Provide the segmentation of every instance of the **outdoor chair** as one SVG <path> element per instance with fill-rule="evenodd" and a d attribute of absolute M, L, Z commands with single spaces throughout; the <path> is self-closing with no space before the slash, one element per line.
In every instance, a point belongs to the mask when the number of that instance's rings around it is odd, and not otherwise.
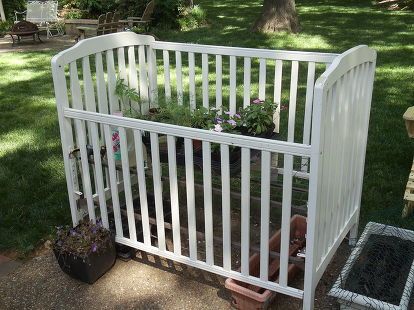
<path fill-rule="evenodd" d="M 120 14 L 117 12 L 113 13 L 109 12 L 98 17 L 98 22 L 97 27 L 89 27 L 85 26 L 77 27 L 79 34 L 75 41 L 77 41 L 87 38 L 86 37 L 87 32 L 92 33 L 97 36 L 106 34 L 115 33 L 120 29 Z"/>
<path fill-rule="evenodd" d="M 15 12 L 15 24 L 19 21 L 18 15 L 23 15 L 25 20 L 32 23 L 37 25 L 40 30 L 45 30 L 48 38 L 53 37 L 52 31 L 55 30 L 57 35 L 63 35 L 63 29 L 59 23 L 57 11 L 58 7 L 58 1 L 27 1 L 27 10 L 23 12 Z"/>
<path fill-rule="evenodd" d="M 135 25 L 144 27 L 145 31 L 149 30 L 150 23 L 152 20 L 152 16 L 154 11 L 155 3 L 154 1 L 150 1 L 147 5 L 143 13 L 142 17 L 127 17 L 127 22 L 129 29 L 132 29 Z"/>

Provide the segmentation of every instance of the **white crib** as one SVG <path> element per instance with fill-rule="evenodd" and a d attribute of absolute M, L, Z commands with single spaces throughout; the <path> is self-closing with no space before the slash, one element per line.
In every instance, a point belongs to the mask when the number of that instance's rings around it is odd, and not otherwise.
<path fill-rule="evenodd" d="M 82 201 L 87 207 L 87 216 L 94 221 L 99 217 L 107 228 L 114 222 L 118 243 L 201 269 L 302 299 L 304 309 L 313 309 L 315 287 L 344 237 L 350 232 L 350 240 L 356 239 L 360 205 L 366 145 L 376 57 L 376 52 L 366 46 L 357 46 L 339 55 L 323 53 L 257 49 L 164 42 L 157 41 L 152 37 L 125 32 L 97 37 L 82 41 L 55 56 L 52 61 L 52 66 L 68 192 L 73 224 L 77 224 L 82 216 Z M 189 105 L 190 110 L 198 106 L 227 108 L 234 113 L 239 107 L 248 106 L 252 98 L 271 99 L 279 105 L 274 118 L 279 138 L 274 140 L 190 128 L 111 115 L 116 111 L 125 109 L 126 103 L 115 95 L 116 78 L 121 78 L 140 94 L 142 112 L 146 113 L 161 100 Z M 306 250 L 304 282 L 296 288 L 288 283 L 290 232 L 290 219 L 296 209 L 292 208 L 297 183 L 306 189 L 304 210 L 307 216 Z M 268 279 L 269 238 L 276 228 L 281 228 L 280 268 L 277 282 Z M 230 171 L 229 148 L 241 148 L 240 174 L 235 178 Z M 249 259 L 255 244 L 260 253 L 260 275 L 249 274 Z M 212 143 L 220 144 L 220 172 L 218 176 L 211 171 Z M 202 170 L 195 168 L 193 158 L 193 139 L 202 141 Z M 118 162 L 114 158 L 111 139 L 114 128 L 119 132 L 122 158 Z M 176 137 L 184 138 L 183 169 L 177 161 Z M 166 165 L 160 162 L 160 136 L 166 136 L 167 154 Z M 143 145 L 143 133 L 150 137 L 150 151 Z M 170 220 L 164 219 L 164 213 L 171 213 Z M 233 246 L 236 237 L 239 245 L 237 251 Z M 278 178 L 282 179 L 281 186 L 276 187 Z M 151 216 L 150 203 L 156 214 Z M 253 204 L 253 196 L 258 192 L 258 197 Z M 149 203 L 150 192 L 154 201 Z M 106 155 L 101 151 L 106 145 Z"/>

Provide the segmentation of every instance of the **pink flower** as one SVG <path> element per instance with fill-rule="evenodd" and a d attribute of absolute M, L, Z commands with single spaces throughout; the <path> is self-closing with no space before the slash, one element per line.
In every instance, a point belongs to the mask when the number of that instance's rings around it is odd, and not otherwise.
<path fill-rule="evenodd" d="M 254 104 L 260 104 L 264 102 L 264 101 L 258 98 L 255 99 L 251 102 Z"/>
<path fill-rule="evenodd" d="M 235 121 L 231 119 L 232 120 L 228 120 L 227 123 L 228 123 L 232 126 L 234 127 L 238 124 L 236 124 L 236 121 Z"/>
<path fill-rule="evenodd" d="M 222 132 L 223 130 L 222 126 L 219 124 L 217 124 L 215 125 L 213 130 L 217 132 Z"/>

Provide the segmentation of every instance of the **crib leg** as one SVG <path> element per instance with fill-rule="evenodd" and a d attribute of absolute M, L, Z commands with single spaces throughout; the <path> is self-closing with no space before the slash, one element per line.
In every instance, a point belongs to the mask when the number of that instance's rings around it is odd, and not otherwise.
<path fill-rule="evenodd" d="M 356 221 L 354 225 L 351 228 L 349 234 L 349 245 L 351 246 L 355 246 L 357 242 L 358 234 L 358 221 Z"/>

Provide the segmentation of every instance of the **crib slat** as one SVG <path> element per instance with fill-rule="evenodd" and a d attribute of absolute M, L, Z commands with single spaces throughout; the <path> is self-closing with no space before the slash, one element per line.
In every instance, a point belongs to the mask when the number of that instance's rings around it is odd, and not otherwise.
<path fill-rule="evenodd" d="M 216 110 L 217 108 L 220 112 L 222 109 L 222 56 L 220 55 L 216 55 Z"/>
<path fill-rule="evenodd" d="M 261 218 L 260 241 L 260 280 L 264 281 L 268 281 L 268 274 L 269 252 L 269 231 L 270 209 L 270 187 L 271 157 L 271 153 L 266 151 L 262 151 L 261 166 Z"/>
<path fill-rule="evenodd" d="M 76 119 L 75 122 L 77 140 L 81 155 L 82 160 L 81 161 L 83 186 L 87 202 L 89 217 L 94 223 L 96 220 L 95 215 L 95 211 L 92 196 L 92 190 L 87 153 L 86 148 L 86 129 L 83 121 Z M 83 104 L 79 80 L 78 77 L 78 71 L 76 62 L 72 62 L 70 65 L 70 85 L 72 97 L 72 106 L 76 109 L 83 110 Z"/>
<path fill-rule="evenodd" d="M 183 88 L 182 69 L 182 58 L 180 50 L 175 52 L 176 60 L 176 74 L 177 94 L 177 98 L 178 104 L 182 105 L 183 103 Z"/>
<path fill-rule="evenodd" d="M 208 70 L 208 55 L 206 54 L 202 54 L 202 83 L 203 101 L 203 105 L 205 108 L 209 108 L 209 89 Z"/>
<path fill-rule="evenodd" d="M 282 72 L 283 64 L 282 60 L 276 60 L 275 63 L 275 72 L 274 93 L 274 101 L 277 105 L 277 107 L 274 115 L 275 131 L 277 134 L 280 130 L 280 111 L 281 103 L 282 81 Z"/>
<path fill-rule="evenodd" d="M 229 112 L 232 113 L 236 113 L 236 71 L 237 67 L 236 57 L 234 56 L 230 56 L 230 86 L 229 84 L 230 89 L 229 108 Z"/>
<path fill-rule="evenodd" d="M 283 190 L 282 205 L 281 234 L 280 261 L 279 283 L 282 287 L 286 287 L 288 282 L 288 264 L 289 256 L 290 234 L 291 203 L 292 197 L 292 182 L 293 160 L 293 156 L 285 153 L 284 158 Z"/>
<path fill-rule="evenodd" d="M 251 93 L 250 95 L 251 89 L 251 58 L 247 57 L 245 57 L 244 60 L 244 95 L 243 106 L 244 108 L 250 105 L 250 99 Z"/>
<path fill-rule="evenodd" d="M 107 156 L 109 174 L 110 182 L 111 194 L 114 216 L 116 232 L 116 236 L 123 237 L 123 232 L 121 218 L 120 210 L 119 197 L 117 183 L 117 178 L 115 166 L 115 162 L 112 143 L 112 135 L 110 126 L 105 124 L 104 127 L 104 132 L 106 144 Z"/>
<path fill-rule="evenodd" d="M 148 83 L 147 66 L 145 54 L 145 48 L 142 44 L 138 49 L 139 72 L 139 88 L 141 103 L 141 111 L 142 109 L 142 105 L 147 106 L 148 106 L 149 100 L 148 87 Z M 150 71 L 152 67 L 153 66 L 148 65 Z M 155 67 L 155 71 L 156 73 L 156 69 Z M 156 80 L 155 78 L 155 82 L 156 84 Z"/>
<path fill-rule="evenodd" d="M 308 67 L 307 83 L 306 92 L 305 110 L 304 123 L 303 144 L 310 144 L 311 121 L 312 113 L 312 107 L 313 95 L 315 79 L 315 62 L 309 62 Z M 309 167 L 308 166 L 308 158 L 302 158 L 301 171 L 307 172 Z"/>
<path fill-rule="evenodd" d="M 242 246 L 241 251 L 241 274 L 248 276 L 249 274 L 250 240 L 250 149 L 246 148 L 242 148 L 241 151 L 241 192 L 241 242 Z"/>
<path fill-rule="evenodd" d="M 109 223 L 108 219 L 107 210 L 104 181 L 100 152 L 99 138 L 98 131 L 98 124 L 90 122 L 90 130 L 93 149 L 94 163 L 95 172 L 96 180 L 96 185 L 99 199 L 100 213 L 103 225 L 105 228 L 109 229 Z"/>
<path fill-rule="evenodd" d="M 259 58 L 259 99 L 264 100 L 265 100 L 266 81 L 266 59 L 261 58 L 260 60 Z"/>
<path fill-rule="evenodd" d="M 89 58 L 88 56 L 82 58 L 83 79 L 84 81 L 85 103 L 86 109 L 88 111 L 96 112 L 95 97 L 93 83 L 91 74 Z"/>
<path fill-rule="evenodd" d="M 103 66 L 102 53 L 96 53 L 95 57 L 96 75 L 97 98 L 98 100 L 98 111 L 99 113 L 108 114 L 108 107 L 107 92 L 106 88 L 105 81 Z"/>
<path fill-rule="evenodd" d="M 195 203 L 194 180 L 194 176 L 193 153 L 193 146 L 192 139 L 184 138 L 185 152 L 186 181 L 187 197 L 187 203 L 188 225 L 189 247 L 189 257 L 193 260 L 197 260 L 197 248 L 196 225 Z"/>
<path fill-rule="evenodd" d="M 213 217 L 212 194 L 211 166 L 211 150 L 210 143 L 206 141 L 202 141 L 203 163 L 203 178 L 204 200 L 204 206 L 205 228 L 205 233 L 206 255 L 206 262 L 209 266 L 214 264 L 213 229 Z"/>
<path fill-rule="evenodd" d="M 140 205 L 142 220 L 142 225 L 144 244 L 147 245 L 151 245 L 151 241 L 149 221 L 148 208 L 147 194 L 145 173 L 144 154 L 141 131 L 137 130 L 134 130 L 134 135 L 135 151 L 137 168 L 138 184 L 140 201 Z"/>
<path fill-rule="evenodd" d="M 113 50 L 108 50 L 106 53 L 107 70 L 108 88 L 108 95 L 109 99 L 110 111 L 111 115 L 114 111 L 119 111 L 120 109 L 119 105 L 119 101 L 116 95 L 115 96 L 116 81 L 115 77 L 116 77 L 114 61 L 114 57 Z"/>
<path fill-rule="evenodd" d="M 128 80 L 126 68 L 125 59 L 125 51 L 123 47 L 121 47 L 117 49 L 118 68 L 119 74 L 119 78 L 123 80 L 124 84 L 128 85 Z M 121 111 L 125 109 L 126 107 L 122 106 L 126 103 L 128 104 L 129 103 L 129 99 L 126 99 L 126 101 L 124 104 L 123 100 L 120 100 L 121 105 L 120 108 Z"/>
<path fill-rule="evenodd" d="M 157 230 L 158 248 L 162 251 L 166 250 L 165 236 L 164 221 L 163 204 L 162 195 L 161 170 L 159 152 L 159 142 L 157 133 L 152 132 L 150 133 L 151 145 L 151 154 L 153 175 L 155 203 L 156 214 L 157 226 Z"/>
<path fill-rule="evenodd" d="M 231 270 L 231 223 L 230 200 L 230 178 L 229 155 L 229 146 L 224 144 L 220 144 L 221 152 L 221 168 L 222 190 L 222 213 L 223 247 L 223 268 L 226 270 Z"/>
<path fill-rule="evenodd" d="M 189 69 L 189 85 L 190 107 L 193 111 L 196 107 L 196 103 L 195 84 L 195 60 L 194 53 L 190 52 L 188 53 Z"/>
<path fill-rule="evenodd" d="M 134 46 L 129 46 L 128 49 L 128 66 L 129 74 L 128 73 L 129 80 L 129 86 L 130 88 L 135 90 L 135 91 L 139 92 L 138 85 L 138 81 L 137 70 L 136 65 L 135 50 Z M 137 111 L 141 112 L 139 107 L 138 102 L 131 101 L 131 105 L 135 111 Z"/>
<path fill-rule="evenodd" d="M 130 177 L 129 164 L 128 152 L 127 139 L 125 128 L 119 127 L 120 146 L 121 154 L 121 159 L 122 169 L 124 184 L 125 200 L 127 212 L 127 216 L 128 224 L 130 239 L 133 241 L 137 241 L 134 213 L 134 210 L 131 185 Z"/>
<path fill-rule="evenodd" d="M 298 61 L 292 61 L 291 81 L 290 86 L 290 91 L 289 110 L 288 131 L 288 137 L 287 141 L 290 142 L 294 142 L 295 119 L 296 115 L 296 103 L 297 97 L 298 77 L 298 73 L 299 65 Z"/>
<path fill-rule="evenodd" d="M 177 180 L 176 150 L 176 138 L 172 136 L 167 136 L 168 150 L 168 165 L 169 171 L 170 193 L 171 204 L 172 222 L 173 237 L 174 253 L 177 255 L 181 255 L 181 245 L 180 228 L 179 205 L 178 187 Z"/>
<path fill-rule="evenodd" d="M 148 75 L 149 84 L 150 90 L 149 88 L 150 103 L 152 107 L 156 107 L 158 103 L 158 92 L 157 71 L 156 54 L 156 50 L 151 48 L 149 45 L 147 48 L 148 61 L 148 65 L 149 77 Z M 147 105 L 143 106 L 145 107 L 141 106 L 142 109 L 144 114 L 148 112 L 149 106 Z M 141 54 L 140 51 L 139 49 L 139 53 Z M 140 74 L 141 76 L 141 71 Z"/>
<path fill-rule="evenodd" d="M 171 100 L 171 95 L 170 76 L 170 70 L 169 53 L 167 50 L 163 50 L 163 56 L 164 76 L 164 81 L 165 97 L 167 102 L 170 102 Z"/>

